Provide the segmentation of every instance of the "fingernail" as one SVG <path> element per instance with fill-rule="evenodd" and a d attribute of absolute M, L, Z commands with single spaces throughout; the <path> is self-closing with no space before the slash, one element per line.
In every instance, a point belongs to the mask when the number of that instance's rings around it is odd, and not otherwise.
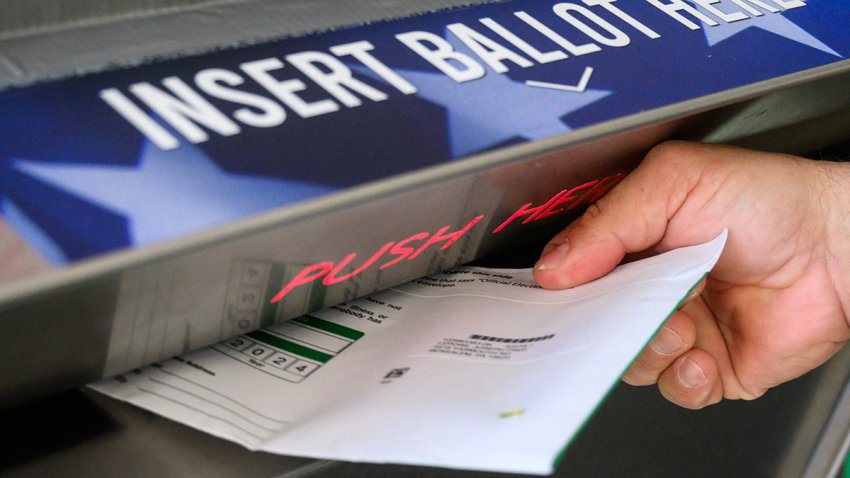
<path fill-rule="evenodd" d="M 535 265 L 535 269 L 540 270 L 546 270 L 558 268 L 565 260 L 569 249 L 569 241 L 565 239 L 565 241 L 552 250 L 547 253 L 540 258 Z"/>
<path fill-rule="evenodd" d="M 685 344 L 679 335 L 671 329 L 665 326 L 658 333 L 652 341 L 650 347 L 656 352 L 663 355 L 669 355 L 681 349 Z"/>
<path fill-rule="evenodd" d="M 680 365 L 678 372 L 679 381 L 686 387 L 692 389 L 700 386 L 706 383 L 707 380 L 704 372 L 695 362 L 687 358 L 685 358 Z"/>
<path fill-rule="evenodd" d="M 703 283 L 702 282 L 690 290 L 688 294 L 682 302 L 687 304 L 697 297 L 701 295 L 703 287 L 702 288 Z"/>

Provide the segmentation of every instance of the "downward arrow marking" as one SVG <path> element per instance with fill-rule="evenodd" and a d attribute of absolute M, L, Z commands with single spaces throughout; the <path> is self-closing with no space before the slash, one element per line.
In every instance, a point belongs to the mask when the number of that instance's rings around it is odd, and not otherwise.
<path fill-rule="evenodd" d="M 551 89 L 565 91 L 581 93 L 586 91 L 589 81 L 593 73 L 593 68 L 588 66 L 585 69 L 580 81 L 576 86 L 528 80 L 525 83 L 529 86 Z"/>

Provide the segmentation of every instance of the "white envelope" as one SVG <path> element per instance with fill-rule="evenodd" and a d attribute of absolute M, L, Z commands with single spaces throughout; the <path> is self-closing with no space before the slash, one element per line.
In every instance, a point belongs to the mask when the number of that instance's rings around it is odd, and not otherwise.
<path fill-rule="evenodd" d="M 319 312 L 93 385 L 97 390 L 254 450 L 327 459 L 414 464 L 466 469 L 542 474 L 551 473 L 565 449 L 633 360 L 690 290 L 709 272 L 721 254 L 726 232 L 713 241 L 620 266 L 605 278 L 562 292 L 535 287 L 530 270 L 505 270 L 462 267 Z"/>

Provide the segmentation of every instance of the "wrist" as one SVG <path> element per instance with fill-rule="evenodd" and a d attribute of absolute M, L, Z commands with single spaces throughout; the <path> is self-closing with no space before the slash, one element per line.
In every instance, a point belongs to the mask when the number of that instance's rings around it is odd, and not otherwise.
<path fill-rule="evenodd" d="M 820 213 L 824 220 L 824 242 L 826 246 L 829 273 L 846 319 L 850 325 L 850 163 L 825 161 L 812 161 L 816 174 L 816 183 L 813 189 L 817 208 L 813 213 Z"/>

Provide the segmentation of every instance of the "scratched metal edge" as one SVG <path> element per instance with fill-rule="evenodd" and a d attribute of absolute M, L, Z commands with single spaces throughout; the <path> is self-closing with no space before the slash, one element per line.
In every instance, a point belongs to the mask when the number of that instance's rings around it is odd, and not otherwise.
<path fill-rule="evenodd" d="M 845 377 L 840 393 L 831 409 L 828 418 L 824 423 L 823 428 L 815 443 L 814 449 L 809 456 L 804 468 L 798 475 L 803 478 L 838 477 L 847 459 L 848 450 L 850 450 L 850 378 Z"/>
<path fill-rule="evenodd" d="M 0 90 L 131 67 L 153 62 L 237 49 L 266 42 L 418 16 L 436 12 L 495 2 L 502 0 L 374 0 L 284 2 L 270 0 L 213 0 L 196 4 L 177 6 L 167 1 L 161 6 L 82 14 L 70 21 L 44 14 L 43 24 L 16 30 L 0 31 Z M 3 14 L 18 15 L 28 13 L 24 7 Z M 150 38 L 156 41 L 140 42 L 138 38 Z M 111 39 L 107 48 L 103 44 L 103 38 Z"/>

